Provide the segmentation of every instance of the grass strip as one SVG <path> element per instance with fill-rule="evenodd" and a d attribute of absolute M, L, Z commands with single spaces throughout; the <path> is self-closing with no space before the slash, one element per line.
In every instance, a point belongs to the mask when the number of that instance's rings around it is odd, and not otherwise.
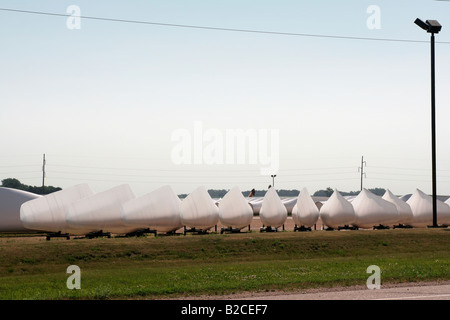
<path fill-rule="evenodd" d="M 369 265 L 378 265 L 381 270 L 382 284 L 417 281 L 450 280 L 450 229 L 433 230 L 425 229 L 406 229 L 401 230 L 351 231 L 328 232 L 318 231 L 305 233 L 283 232 L 267 234 L 263 233 L 249 233 L 226 235 L 213 234 L 166 237 L 113 238 L 57 240 L 46 241 L 40 238 L 7 237 L 0 241 L 0 299 L 138 299 L 173 298 L 184 296 L 227 294 L 248 291 L 293 290 L 322 287 L 364 285 L 370 275 L 365 271 Z M 69 290 L 66 286 L 67 275 L 66 270 L 69 265 L 78 265 L 81 270 L 81 290 Z"/>

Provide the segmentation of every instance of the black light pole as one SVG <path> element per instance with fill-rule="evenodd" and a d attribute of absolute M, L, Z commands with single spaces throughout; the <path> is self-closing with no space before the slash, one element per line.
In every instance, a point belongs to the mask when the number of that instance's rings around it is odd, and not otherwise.
<path fill-rule="evenodd" d="M 273 181 L 272 185 L 274 188 L 274 178 L 277 176 L 275 175 L 271 175 Z"/>
<path fill-rule="evenodd" d="M 436 175 L 436 138 L 435 115 L 435 36 L 442 28 L 438 21 L 434 20 L 427 20 L 424 23 L 421 19 L 416 19 L 415 22 L 418 26 L 425 30 L 429 33 L 431 33 L 431 113 L 432 141 L 432 176 L 433 218 L 433 223 L 432 227 L 437 227 L 437 198 Z"/>

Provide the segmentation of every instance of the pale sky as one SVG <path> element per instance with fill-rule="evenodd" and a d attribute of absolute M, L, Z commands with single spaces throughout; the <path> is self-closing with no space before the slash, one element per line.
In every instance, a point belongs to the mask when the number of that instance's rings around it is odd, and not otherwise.
<path fill-rule="evenodd" d="M 279 161 L 275 189 L 307 189 L 311 193 L 329 187 L 344 191 L 359 191 L 361 156 L 366 161 L 364 187 L 389 189 L 397 195 L 411 193 L 417 188 L 431 194 L 430 35 L 413 23 L 416 18 L 437 20 L 444 26 L 436 38 L 436 89 L 438 194 L 450 195 L 450 58 L 450 2 L 425 0 L 360 1 L 229 0 L 177 1 L 1 1 L 0 8 L 66 15 L 68 6 L 75 5 L 80 9 L 81 16 L 178 25 L 274 32 L 270 33 L 243 32 L 88 19 L 80 19 L 79 29 L 70 29 L 67 24 L 69 17 L 0 10 L 0 125 L 2 132 L 0 166 L 0 179 L 15 177 L 25 184 L 42 185 L 42 155 L 46 154 L 46 184 L 66 188 L 79 183 L 88 183 L 97 192 L 128 182 L 138 197 L 164 185 L 171 185 L 177 193 L 189 193 L 202 184 L 208 189 L 265 189 L 273 182 L 269 174 L 261 174 L 263 146 L 269 148 L 265 154 Z M 220 153 L 225 161 L 230 152 L 226 147 L 226 131 L 259 132 L 257 163 L 232 161 L 221 164 L 209 163 L 207 157 L 195 164 L 195 151 Z M 171 139 L 182 131 L 191 139 L 191 164 L 178 164 L 173 155 L 183 140 Z M 276 132 L 279 144 L 272 144 L 265 134 Z M 393 39 L 402 41 L 373 41 L 360 38 Z M 379 11 L 367 10 L 374 5 Z"/>

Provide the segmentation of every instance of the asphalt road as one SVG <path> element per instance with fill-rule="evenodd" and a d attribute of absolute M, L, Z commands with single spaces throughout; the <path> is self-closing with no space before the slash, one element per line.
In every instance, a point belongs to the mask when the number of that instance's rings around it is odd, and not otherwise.
<path fill-rule="evenodd" d="M 436 284 L 423 283 L 405 284 L 385 286 L 381 285 L 381 289 L 354 288 L 328 289 L 319 290 L 315 292 L 310 291 L 297 293 L 280 293 L 260 295 L 256 295 L 249 297 L 241 297 L 238 299 L 247 300 L 298 300 L 450 300 L 450 281 Z"/>

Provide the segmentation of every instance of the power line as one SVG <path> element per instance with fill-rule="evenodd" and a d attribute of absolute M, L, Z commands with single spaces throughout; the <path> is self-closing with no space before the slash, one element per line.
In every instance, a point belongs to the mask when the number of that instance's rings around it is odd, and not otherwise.
<path fill-rule="evenodd" d="M 395 167 L 377 166 L 371 166 L 371 168 L 386 169 L 404 170 L 422 171 L 429 171 L 429 169 L 416 168 L 400 167 Z M 445 171 L 447 170 L 443 170 L 441 171 Z"/>
<path fill-rule="evenodd" d="M 163 177 L 157 173 L 170 173 L 174 175 L 181 175 L 185 176 L 202 174 L 202 176 L 209 176 L 212 174 L 226 174 L 230 177 L 249 177 L 260 176 L 260 172 L 259 168 L 239 169 L 233 168 L 237 165 L 230 166 L 226 169 L 209 168 L 205 171 L 205 166 L 200 166 L 196 169 L 178 168 L 167 169 L 155 167 L 151 168 L 123 167 L 114 167 L 82 165 L 50 164 L 45 163 L 46 168 L 49 168 L 51 172 L 55 173 L 70 174 L 91 174 L 95 175 L 132 176 Z M 354 167 L 302 167 L 300 168 L 289 168 L 287 169 L 281 168 L 277 170 L 287 176 L 296 177 L 353 174 L 348 170 Z M 371 168 L 375 170 L 373 173 L 378 175 L 383 174 L 406 176 L 427 176 L 420 173 L 429 171 L 429 169 L 415 168 L 405 168 L 385 166 L 372 166 Z M 42 171 L 42 166 L 39 170 L 36 165 L 2 165 L 0 174 L 30 173 Z M 437 170 L 444 174 L 450 171 L 450 170 Z M 12 171 L 4 170 L 8 168 L 14 169 Z M 19 170 L 20 167 L 28 169 L 23 170 Z M 229 176 L 234 173 L 239 175 Z M 361 166 L 357 169 L 361 172 Z M 412 171 L 414 172 L 408 173 L 404 171 Z M 68 169 L 78 169 L 73 171 Z M 114 171 L 114 173 L 104 171 Z M 395 173 L 390 171 L 395 169 Z M 398 170 L 403 170 L 403 172 L 398 172 Z M 365 172 L 360 173 L 365 174 Z"/>
<path fill-rule="evenodd" d="M 56 13 L 37 11 L 22 10 L 6 8 L 0 8 L 1 11 L 11 12 L 32 14 L 52 16 L 77 18 L 101 21 L 138 24 L 151 25 L 170 27 L 185 28 L 209 30 L 218 31 L 237 32 L 261 34 L 275 35 L 308 37 L 341 39 L 352 40 L 380 41 L 391 42 L 422 43 L 428 43 L 428 41 L 420 40 L 403 39 L 381 38 L 362 37 L 316 34 L 272 31 L 260 30 L 244 29 L 230 28 L 206 26 L 181 24 L 165 23 L 146 21 L 111 18 L 88 16 L 79 16 L 67 14 Z M 446 44 L 450 44 L 450 42 L 440 42 L 436 41 L 436 43 Z"/>
<path fill-rule="evenodd" d="M 386 181 L 398 181 L 419 182 L 429 182 L 429 180 L 425 180 L 409 179 L 397 179 L 381 178 L 372 178 L 374 179 L 368 178 L 369 179 L 375 181 L 379 180 Z"/>
<path fill-rule="evenodd" d="M 200 178 L 211 179 L 209 178 L 222 179 L 224 178 L 229 179 L 249 179 L 247 178 L 256 179 L 264 179 L 267 177 L 258 173 L 253 175 L 230 175 L 228 174 L 224 176 L 212 175 L 200 175 L 196 174 L 190 175 L 181 175 L 178 173 L 171 175 L 146 175 L 128 174 L 106 173 L 80 172 L 58 171 L 53 171 L 52 169 L 51 174 L 61 174 L 80 175 L 99 176 L 122 177 L 129 177 L 152 178 L 191 178 Z M 340 172 L 336 173 L 321 173 L 299 174 L 292 174 L 286 175 L 289 177 L 295 177 L 326 176 L 345 175 L 349 175 L 354 173 L 352 172 Z"/>
<path fill-rule="evenodd" d="M 360 189 L 362 192 L 363 186 L 363 176 L 366 177 L 366 174 L 364 172 L 364 165 L 367 165 L 366 161 L 364 161 L 364 157 L 362 155 L 361 162 L 361 167 L 358 168 L 358 172 L 360 169 L 361 177 L 360 176 L 361 182 Z"/>
<path fill-rule="evenodd" d="M 239 183 L 237 182 L 220 181 L 208 182 L 202 181 L 197 179 L 197 180 L 184 181 L 174 180 L 128 180 L 127 178 L 126 183 L 151 183 L 166 184 L 170 183 L 183 184 L 212 184 L 229 185 Z M 54 180 L 69 180 L 84 181 L 107 182 L 123 182 L 126 180 L 110 179 L 81 178 L 63 177 L 53 176 L 48 177 Z M 282 180 L 283 183 L 299 183 L 323 181 L 331 182 L 336 181 L 348 181 L 357 180 L 357 178 L 341 178 L 335 179 L 331 178 L 331 179 L 296 180 Z M 256 183 L 255 181 L 245 183 Z M 175 178 L 173 177 L 167 177 L 170 178 Z"/>
<path fill-rule="evenodd" d="M 373 172 L 373 173 L 375 176 L 380 175 L 398 176 L 411 176 L 424 177 L 428 177 L 429 175 L 420 174 L 416 174 L 400 173 L 381 172 L 380 172 Z"/>
<path fill-rule="evenodd" d="M 222 172 L 229 173 L 230 171 L 235 172 L 250 172 L 252 171 L 259 172 L 259 167 L 256 169 L 232 169 L 234 170 L 226 169 L 217 169 L 205 171 L 205 167 L 203 166 L 199 167 L 199 169 L 181 169 L 177 170 L 173 169 L 160 169 L 156 168 L 150 169 L 130 168 L 120 167 L 81 166 L 77 165 L 70 165 L 50 164 L 50 167 L 71 168 L 90 169 L 113 170 L 138 171 L 148 171 L 181 173 L 190 172 L 195 173 L 202 172 L 215 173 Z M 282 169 L 281 167 L 279 171 L 286 172 L 308 171 L 319 170 L 319 171 L 326 170 L 349 169 L 353 169 L 353 167 L 326 167 L 322 168 L 306 168 L 286 169 Z M 237 164 L 233 166 L 240 166 Z M 254 166 L 260 166 L 258 165 L 251 165 Z"/>
<path fill-rule="evenodd" d="M 12 171 L 4 172 L 0 172 L 0 174 L 5 175 L 18 174 L 22 174 L 33 173 L 42 172 L 39 170 L 35 170 L 33 171 Z"/>
<path fill-rule="evenodd" d="M 32 164 L 30 165 L 0 165 L 0 168 L 14 168 L 18 167 L 16 168 L 21 167 L 36 167 L 36 164 Z"/>

